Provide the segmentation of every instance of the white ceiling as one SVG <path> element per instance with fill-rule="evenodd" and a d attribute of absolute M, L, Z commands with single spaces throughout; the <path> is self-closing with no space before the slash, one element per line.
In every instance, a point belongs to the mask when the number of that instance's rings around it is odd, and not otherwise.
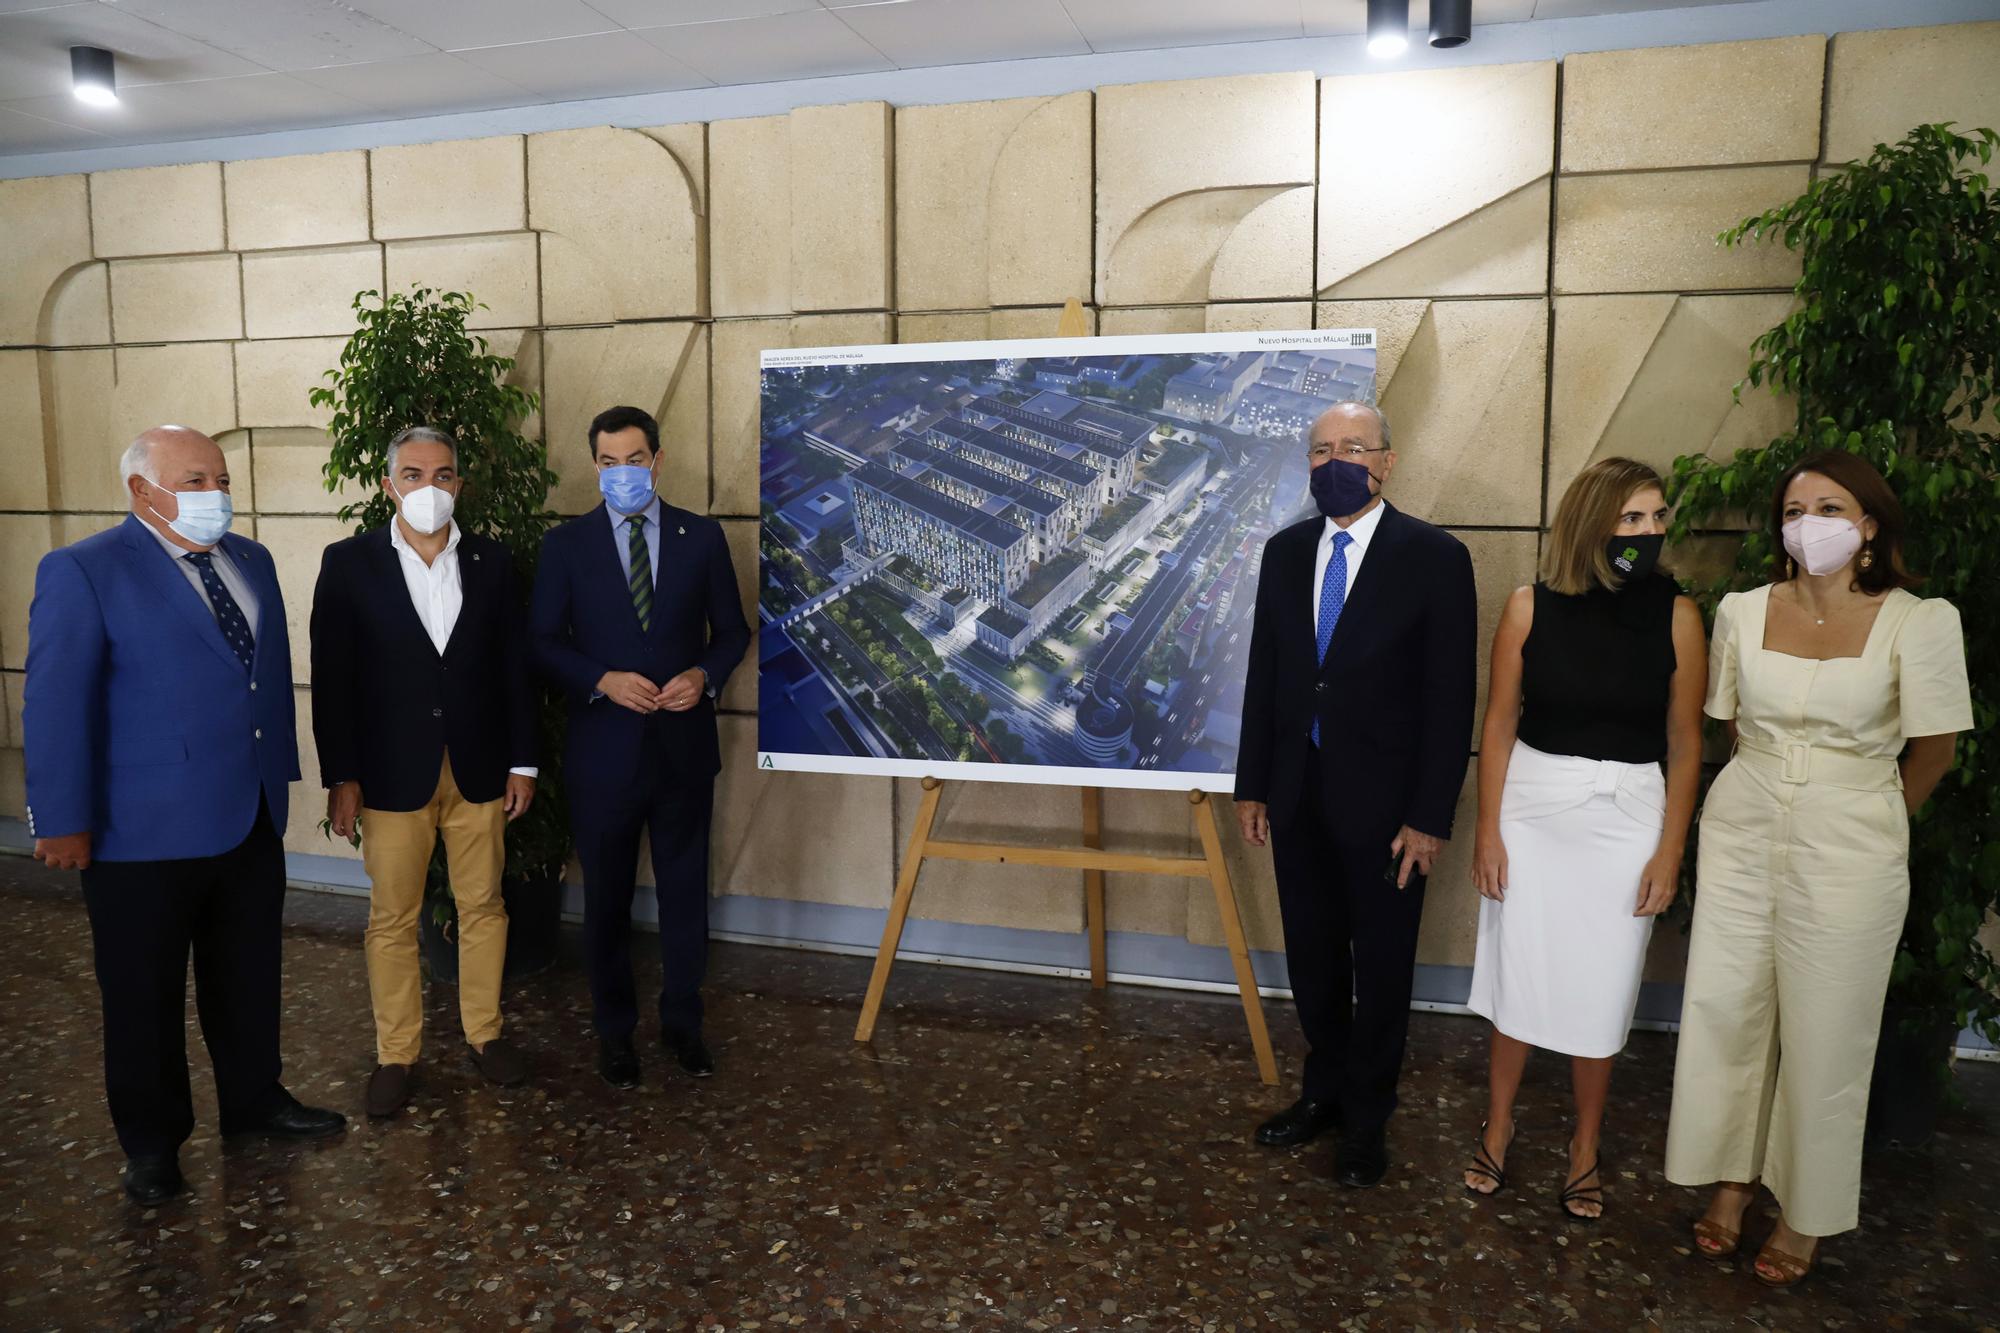
<path fill-rule="evenodd" d="M 1366 0 L 68 0 L 0 0 L 0 156 L 255 133 L 595 98 L 1012 59 L 1349 34 L 1362 30 Z M 1674 8 L 1733 0 L 1474 0 L 1475 20 L 1483 24 Z M 102 46 L 117 53 L 120 105 L 89 108 L 70 95 L 68 47 Z M 1411 0 L 1413 28 L 1426 25 L 1428 0 Z"/>

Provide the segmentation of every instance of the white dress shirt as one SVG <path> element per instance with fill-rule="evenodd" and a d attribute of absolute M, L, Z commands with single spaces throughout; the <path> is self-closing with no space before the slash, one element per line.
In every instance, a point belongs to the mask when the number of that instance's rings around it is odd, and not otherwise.
<path fill-rule="evenodd" d="M 213 557 L 211 564 L 225 588 L 238 604 L 245 617 L 254 639 L 259 629 L 259 603 L 253 591 L 219 542 L 208 550 Z M 185 558 L 194 553 L 163 536 L 157 528 L 141 519 L 148 532 L 175 563 L 178 569 L 212 613 L 214 609 L 201 579 L 199 569 Z"/>
<path fill-rule="evenodd" d="M 404 539 L 400 520 L 391 520 L 390 540 L 397 557 L 413 607 L 436 651 L 442 657 L 464 604 L 458 553 L 462 533 L 454 520 L 451 524 L 445 548 L 429 563 Z M 538 767 L 510 768 L 509 773 L 538 778 Z"/>
<path fill-rule="evenodd" d="M 1312 592 L 1315 632 L 1318 632 L 1322 590 L 1327 568 L 1334 551 L 1334 533 L 1345 530 L 1352 542 L 1345 550 L 1346 578 L 1343 600 L 1351 595 L 1364 557 L 1386 509 L 1386 502 L 1378 500 L 1369 512 L 1343 530 L 1331 519 L 1325 519 L 1323 532 L 1317 548 Z"/>

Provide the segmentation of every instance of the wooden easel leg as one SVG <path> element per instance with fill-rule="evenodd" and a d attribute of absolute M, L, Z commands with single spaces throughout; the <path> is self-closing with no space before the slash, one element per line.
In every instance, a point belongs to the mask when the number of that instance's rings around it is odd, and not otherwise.
<path fill-rule="evenodd" d="M 1087 870 L 1083 873 L 1090 943 L 1092 988 L 1102 989 L 1107 985 L 1105 875 L 1102 870 Z M 1090 849 L 1102 849 L 1102 788 L 1084 786 L 1082 793 L 1083 828 L 1082 845 Z"/>
<path fill-rule="evenodd" d="M 923 782 L 925 791 L 897 882 L 855 1035 L 856 1042 L 867 1042 L 871 1039 L 905 924 L 941 796 L 942 782 L 927 777 Z"/>
<path fill-rule="evenodd" d="M 1208 870 L 1250 1032 L 1260 1077 L 1267 1086 L 1278 1084 L 1277 1067 L 1261 1004 L 1261 998 L 1249 959 L 1245 934 L 1223 851 L 1213 804 L 1203 792 L 1192 792 L 1189 797 L 1196 810 L 1196 818 L 1208 866 Z"/>

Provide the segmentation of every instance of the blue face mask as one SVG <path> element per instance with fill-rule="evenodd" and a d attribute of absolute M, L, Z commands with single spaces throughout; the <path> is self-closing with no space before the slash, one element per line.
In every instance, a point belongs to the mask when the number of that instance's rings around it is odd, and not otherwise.
<path fill-rule="evenodd" d="M 610 508 L 619 514 L 630 515 L 642 511 L 651 503 L 654 496 L 654 480 L 651 468 L 629 465 L 622 465 L 601 469 L 598 474 L 600 490 Z"/>
<path fill-rule="evenodd" d="M 1345 518 L 1366 508 L 1375 496 L 1370 488 L 1371 473 L 1365 466 L 1338 458 L 1333 458 L 1311 469 L 1309 479 L 1311 493 L 1317 507 L 1323 516 L 1332 519 Z"/>
<path fill-rule="evenodd" d="M 233 504 L 230 494 L 221 490 L 174 492 L 178 506 L 177 517 L 168 521 L 149 505 L 149 510 L 168 523 L 169 528 L 191 544 L 203 547 L 213 546 L 229 531 L 233 517 Z"/>

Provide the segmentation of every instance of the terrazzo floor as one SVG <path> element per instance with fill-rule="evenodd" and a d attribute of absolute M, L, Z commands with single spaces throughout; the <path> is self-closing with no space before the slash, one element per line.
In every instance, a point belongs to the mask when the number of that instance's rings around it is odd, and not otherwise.
<path fill-rule="evenodd" d="M 1249 1132 L 1291 1095 L 1257 1083 L 1234 999 L 902 964 L 872 1048 L 850 1040 L 868 960 L 720 943 L 713 951 L 709 1031 L 721 1072 L 697 1085 L 646 1046 L 644 1086 L 621 1094 L 597 1079 L 582 976 L 569 966 L 509 989 L 510 1033 L 533 1054 L 531 1087 L 493 1090 L 463 1060 L 451 990 L 433 989 L 418 1099 L 399 1120 L 371 1124 L 357 1112 L 372 1058 L 359 901 L 294 891 L 287 906 L 286 1082 L 304 1099 L 354 1116 L 344 1138 L 316 1145 L 220 1146 L 200 1043 L 190 1027 L 201 1126 L 181 1157 L 191 1193 L 150 1212 L 127 1203 L 101 1092 L 97 1008 L 85 915 L 67 877 L 0 856 L 0 908 L 8 919 L 0 991 L 0 1327 L 11 1329 L 1205 1329 L 1978 1329 L 2000 1324 L 2000 1066 L 1962 1068 L 1965 1099 L 1932 1149 L 1869 1160 L 1861 1231 L 1827 1244 L 1820 1269 L 1797 1291 L 1771 1294 L 1751 1279 L 1747 1258 L 1718 1263 L 1691 1255 L 1686 1228 L 1699 1199 L 1660 1176 L 1673 1038 L 1639 1033 L 1621 1061 L 1606 1145 L 1610 1215 L 1596 1228 L 1565 1225 L 1558 1214 L 1567 1074 L 1553 1058 L 1530 1067 L 1508 1195 L 1482 1202 L 1463 1194 L 1457 1174 L 1483 1106 L 1483 1025 L 1461 1016 L 1416 1015 L 1388 1182 L 1364 1193 L 1331 1185 L 1329 1140 L 1293 1154 L 1257 1149 Z M 1288 1074 L 1301 1053 L 1289 1008 L 1269 1006 Z"/>

